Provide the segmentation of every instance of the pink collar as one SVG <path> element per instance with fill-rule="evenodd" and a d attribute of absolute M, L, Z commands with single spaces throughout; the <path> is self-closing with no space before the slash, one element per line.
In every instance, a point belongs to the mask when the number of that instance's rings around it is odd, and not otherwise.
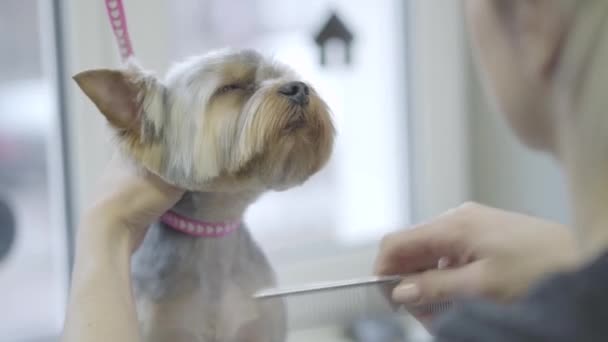
<path fill-rule="evenodd" d="M 185 217 L 173 211 L 169 211 L 161 216 L 161 222 L 178 231 L 195 237 L 218 238 L 223 237 L 237 230 L 241 224 L 241 220 L 236 220 L 220 222 L 209 222 L 196 220 Z"/>

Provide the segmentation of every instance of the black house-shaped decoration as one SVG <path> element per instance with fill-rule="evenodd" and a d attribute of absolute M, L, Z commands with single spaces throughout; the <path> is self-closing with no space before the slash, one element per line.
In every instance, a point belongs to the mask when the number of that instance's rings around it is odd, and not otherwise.
<path fill-rule="evenodd" d="M 332 39 L 336 39 L 342 41 L 344 45 L 344 62 L 346 65 L 350 65 L 352 57 L 351 55 L 352 51 L 352 47 L 353 35 L 349 29 L 345 25 L 342 20 L 339 19 L 336 13 L 332 13 L 331 17 L 316 36 L 315 41 L 320 50 L 320 62 L 324 67 L 327 63 L 327 42 Z"/>

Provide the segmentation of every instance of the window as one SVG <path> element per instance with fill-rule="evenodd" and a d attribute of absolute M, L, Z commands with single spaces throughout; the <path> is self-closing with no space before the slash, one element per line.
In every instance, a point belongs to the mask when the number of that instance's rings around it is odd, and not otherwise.
<path fill-rule="evenodd" d="M 62 180 L 59 153 L 58 125 L 59 121 L 53 74 L 49 67 L 54 62 L 53 49 L 49 48 L 52 37 L 50 2 L 10 0 L 0 3 L 0 45 L 2 49 L 0 56 L 0 301 L 2 305 L 0 312 L 0 336 L 6 341 L 29 341 L 54 337 L 60 332 L 63 315 L 63 309 L 66 296 L 67 263 L 63 214 L 63 192 L 58 180 Z"/>

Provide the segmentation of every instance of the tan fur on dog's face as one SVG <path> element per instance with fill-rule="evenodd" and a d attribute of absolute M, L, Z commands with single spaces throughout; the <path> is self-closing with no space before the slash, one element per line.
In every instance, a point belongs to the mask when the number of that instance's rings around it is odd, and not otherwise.
<path fill-rule="evenodd" d="M 249 50 L 239 51 L 224 50 L 188 60 L 173 67 L 169 72 L 164 82 L 144 73 L 132 62 L 127 70 L 96 70 L 83 72 L 74 77 L 81 88 L 93 101 L 117 131 L 124 150 L 143 166 L 172 183 L 190 190 L 205 191 L 229 191 L 274 189 L 281 190 L 301 183 L 321 168 L 329 158 L 333 143 L 334 129 L 327 106 L 309 85 L 306 102 L 299 104 L 279 91 L 281 87 L 300 80 L 288 67 L 266 59 L 257 53 Z"/>

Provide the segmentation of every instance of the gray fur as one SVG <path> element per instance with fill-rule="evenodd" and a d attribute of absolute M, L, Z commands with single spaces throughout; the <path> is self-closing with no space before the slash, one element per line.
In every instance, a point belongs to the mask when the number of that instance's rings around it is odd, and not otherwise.
<path fill-rule="evenodd" d="M 221 238 L 196 238 L 174 230 L 161 223 L 156 223 L 150 229 L 133 259 L 132 266 L 135 293 L 144 335 L 146 341 L 233 342 L 257 341 L 279 342 L 285 340 L 286 328 L 285 310 L 282 302 L 259 303 L 250 297 L 256 290 L 272 286 L 275 282 L 275 277 L 268 261 L 243 224 L 236 232 Z M 178 314 L 184 316 L 184 323 L 191 314 L 196 316 L 195 322 L 184 325 L 166 324 L 172 318 L 172 311 L 162 312 L 163 307 L 171 307 L 172 302 L 179 303 L 182 296 L 192 298 L 187 301 L 195 307 L 194 312 L 187 306 Z M 183 209 L 198 211 L 194 206 L 213 207 L 211 203 L 199 203 L 217 196 L 188 193 L 178 205 L 181 214 L 196 217 L 200 212 L 185 213 Z M 150 314 L 150 306 L 158 306 L 159 312 Z M 228 298 L 227 291 L 232 291 L 228 295 L 233 298 L 241 298 L 235 302 Z M 213 328 L 206 326 L 207 322 L 217 322 Z M 255 317 L 250 316 L 253 308 Z M 183 317 L 176 317 L 179 322 Z M 244 323 L 253 318 L 252 322 Z"/>

